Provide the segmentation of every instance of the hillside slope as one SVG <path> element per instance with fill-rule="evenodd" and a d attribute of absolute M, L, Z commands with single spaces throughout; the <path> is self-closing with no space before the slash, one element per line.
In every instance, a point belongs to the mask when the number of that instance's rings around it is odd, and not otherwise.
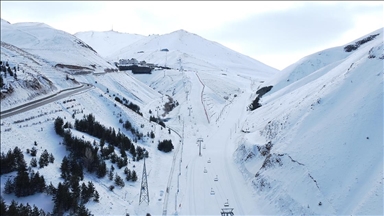
<path fill-rule="evenodd" d="M 152 35 L 144 38 L 110 55 L 107 59 L 111 61 L 118 61 L 118 59 L 129 59 L 134 58 L 140 61 L 144 60 L 148 63 L 152 63 L 177 69 L 207 71 L 220 71 L 225 72 L 251 74 L 260 77 L 260 79 L 266 79 L 279 71 L 245 55 L 238 53 L 216 42 L 207 40 L 195 34 L 183 30 L 179 30 L 163 35 Z"/>
<path fill-rule="evenodd" d="M 108 68 L 112 69 L 116 67 L 106 61 L 91 47 L 79 39 L 72 35 L 63 31 L 55 29 L 45 24 L 29 22 L 11 24 L 4 20 L 1 21 L 1 41 L 11 44 L 31 53 L 41 57 L 53 66 L 61 68 L 66 71 L 77 72 L 86 72 L 103 71 Z"/>
<path fill-rule="evenodd" d="M 263 208 L 263 212 L 274 214 L 360 214 L 383 215 L 383 209 L 383 58 L 383 35 L 382 28 L 342 47 L 332 48 L 306 57 L 286 69 L 281 76 L 265 85 L 274 84 L 272 90 L 261 98 L 262 107 L 250 112 L 244 120 L 236 156 L 240 163 L 244 175 L 251 180 L 258 196 L 257 200 Z M 360 44 L 354 51 L 346 51 L 345 47 L 352 45 Z M 371 35 L 376 35 L 372 40 Z"/>
<path fill-rule="evenodd" d="M 100 32 L 94 31 L 78 32 L 73 35 L 84 41 L 97 51 L 97 53 L 104 58 L 112 54 L 118 50 L 131 44 L 145 37 L 143 35 L 123 33 L 110 30 L 112 31 L 108 31 Z"/>

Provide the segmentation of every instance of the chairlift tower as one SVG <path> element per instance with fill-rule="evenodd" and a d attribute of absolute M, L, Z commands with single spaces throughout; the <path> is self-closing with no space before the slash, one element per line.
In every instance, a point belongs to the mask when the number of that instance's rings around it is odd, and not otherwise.
<path fill-rule="evenodd" d="M 143 171 L 142 178 L 140 194 L 139 205 L 144 201 L 148 203 L 146 204 L 149 205 L 149 195 L 147 179 L 146 167 L 145 162 L 145 157 L 144 160 Z"/>
<path fill-rule="evenodd" d="M 224 203 L 224 208 L 221 209 L 221 216 L 232 216 L 234 215 L 233 210 L 234 208 L 229 207 L 228 198 L 226 203 Z"/>
<path fill-rule="evenodd" d="M 202 138 L 198 138 L 197 142 L 199 143 L 199 156 L 202 156 L 201 151 L 201 142 L 203 142 L 203 139 Z"/>
<path fill-rule="evenodd" d="M 179 67 L 180 69 L 178 70 L 183 71 L 182 62 L 181 58 L 178 59 Z"/>

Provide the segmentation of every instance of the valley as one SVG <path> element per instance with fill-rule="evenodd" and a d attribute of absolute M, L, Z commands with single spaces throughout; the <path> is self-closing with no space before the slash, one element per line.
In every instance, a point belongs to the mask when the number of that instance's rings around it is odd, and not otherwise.
<path fill-rule="evenodd" d="M 324 214 L 328 215 L 355 214 L 382 215 L 383 191 L 383 63 L 383 43 L 382 29 L 363 36 L 342 46 L 330 48 L 305 57 L 281 71 L 184 30 L 179 30 L 168 34 L 148 36 L 116 34 L 112 32 L 85 32 L 73 35 L 37 23 L 9 24 L 2 20 L 2 64 L 14 70 L 12 75 L 7 71 L 0 73 L 4 83 L 1 102 L 1 149 L 4 162 L 8 151 L 18 147 L 23 155 L 29 175 L 36 172 L 44 176 L 46 187 L 45 191 L 21 197 L 9 191 L 8 180 L 17 178 L 20 172 L 15 170 L 1 175 L 1 198 L 8 207 L 15 200 L 20 203 L 34 205 L 45 212 L 62 211 L 63 215 L 77 214 L 80 209 L 94 215 L 219 215 L 227 203 L 235 215 L 251 215 Z M 79 185 L 92 183 L 99 196 L 96 200 L 74 202 L 74 206 L 65 211 L 56 202 L 58 195 L 47 189 L 50 184 L 57 189 L 62 184 L 70 185 L 69 196 L 76 201 L 75 183 L 64 178 L 62 165 L 67 157 L 79 164 L 84 176 L 77 181 Z M 161 65 L 147 74 L 135 74 L 128 70 L 119 72 L 114 64 L 119 59 L 132 59 Z M 146 165 L 149 201 L 139 204 L 144 160 Z M 34 167 L 32 161 L 41 158 L 45 149 L 56 159 L 46 166 Z M 88 143 L 84 151 L 74 152 L 65 133 L 69 133 L 80 142 Z M 101 126 L 90 129 L 92 124 L 79 123 L 80 120 L 99 123 L 116 139 L 108 138 L 107 133 L 94 134 Z M 160 148 L 159 144 L 165 141 L 173 143 L 169 153 Z M 97 174 L 104 161 L 106 169 L 104 175 Z M 65 122 L 56 129 L 56 124 L 59 117 Z M 54 44 L 45 39 L 50 35 L 56 40 Z M 117 49 L 119 41 L 125 41 L 124 47 Z M 56 66 L 70 64 L 72 69 Z M 38 151 L 36 156 L 30 154 L 31 149 Z M 98 164 L 93 168 L 90 164 L 95 160 Z M 138 179 L 132 181 L 133 170 Z M 346 49 L 357 43 L 354 50 Z M 123 184 L 117 181 L 122 176 Z M 88 68 L 86 74 L 81 68 Z"/>

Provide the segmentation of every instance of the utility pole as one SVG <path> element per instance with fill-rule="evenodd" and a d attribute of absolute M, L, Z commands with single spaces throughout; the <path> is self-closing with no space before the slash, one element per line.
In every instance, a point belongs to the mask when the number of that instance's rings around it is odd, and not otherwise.
<path fill-rule="evenodd" d="M 139 205 L 144 201 L 149 205 L 149 195 L 147 179 L 146 167 L 145 162 L 145 157 L 144 160 L 143 171 L 142 178 L 140 194 Z"/>
<path fill-rule="evenodd" d="M 192 107 L 188 107 L 189 111 L 189 115 L 190 117 Z"/>
<path fill-rule="evenodd" d="M 201 142 L 203 142 L 203 139 L 202 138 L 198 138 L 197 142 L 199 142 L 199 156 L 202 156 L 201 151 Z"/>

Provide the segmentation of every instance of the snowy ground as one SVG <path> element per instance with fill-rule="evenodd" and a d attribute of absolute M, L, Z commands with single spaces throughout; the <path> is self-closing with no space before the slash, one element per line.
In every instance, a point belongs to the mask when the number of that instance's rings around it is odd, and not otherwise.
<path fill-rule="evenodd" d="M 383 209 L 383 48 L 382 35 L 353 52 L 346 54 L 341 47 L 329 49 L 307 57 L 271 78 L 276 70 L 220 46 L 184 31 L 177 31 L 164 36 L 147 37 L 129 47 L 123 52 L 138 58 L 137 50 L 144 50 L 143 59 L 158 63 L 167 59 L 170 70 L 156 70 L 150 75 L 134 75 L 129 72 L 95 73 L 75 76 L 77 81 L 94 85 L 91 89 L 45 105 L 21 114 L 1 119 L 1 148 L 3 153 L 17 146 L 24 152 L 36 141 L 38 145 L 38 158 L 45 148 L 55 156 L 55 163 L 41 169 L 33 168 L 44 175 L 47 183 L 51 182 L 56 186 L 60 180 L 60 166 L 62 158 L 68 153 L 53 129 L 53 121 L 58 116 L 64 117 L 66 121 L 74 122 L 72 115 L 79 119 L 91 112 L 102 125 L 121 131 L 131 137 L 131 133 L 123 128 L 119 120 L 128 120 L 144 134 L 154 130 L 155 140 L 146 137 L 134 144 L 147 148 L 150 157 L 146 160 L 150 203 L 138 205 L 143 162 L 129 162 L 128 167 L 138 173 L 138 182 L 125 182 L 125 187 L 109 191 L 108 187 L 114 183 L 106 177 L 99 179 L 87 173 L 83 182 L 93 181 L 100 196 L 100 203 L 90 202 L 85 205 L 95 215 L 143 215 L 147 213 L 154 215 L 218 215 L 227 200 L 235 215 L 248 215 L 325 214 L 329 215 L 362 214 L 383 215 Z M 8 205 L 12 199 L 51 211 L 53 206 L 51 196 L 42 194 L 21 198 L 3 193 L 5 181 L 10 177 L 15 176 L 15 172 L 1 176 L 2 195 Z M 248 111 L 247 107 L 256 97 L 255 91 L 268 84 L 275 87 L 261 99 L 262 106 L 254 111 Z M 58 71 L 44 70 L 34 65 L 42 75 L 49 77 L 59 89 L 74 86 L 62 81 L 63 77 L 55 78 Z M 143 117 L 115 101 L 116 96 L 126 99 L 140 106 Z M 157 142 L 166 139 L 171 139 L 175 147 L 171 153 L 164 153 L 157 150 Z M 180 104 L 167 114 L 162 109 L 170 96 Z M 170 131 L 148 120 L 151 115 L 163 118 Z M 90 141 L 100 142 L 97 138 L 73 130 L 75 135 Z M 158 51 L 158 41 L 171 50 L 168 54 Z M 24 94 L 15 95 L 17 105 L 23 102 Z M 265 149 L 268 142 L 273 145 L 264 155 L 260 149 Z M 2 99 L 2 106 L 11 107 L 15 105 Z M 25 154 L 26 163 L 30 162 L 31 156 Z M 198 140 L 202 140 L 200 157 Z M 7 55 L 12 56 L 13 50 L 7 49 Z M 123 168 L 116 172 L 123 177 Z M 220 53 L 226 57 L 213 58 Z M 192 41 L 196 47 L 187 45 Z M 28 24 L 26 29 L 37 24 Z M 203 47 L 212 47 L 204 52 Z M 108 160 L 107 167 L 112 166 Z"/>

